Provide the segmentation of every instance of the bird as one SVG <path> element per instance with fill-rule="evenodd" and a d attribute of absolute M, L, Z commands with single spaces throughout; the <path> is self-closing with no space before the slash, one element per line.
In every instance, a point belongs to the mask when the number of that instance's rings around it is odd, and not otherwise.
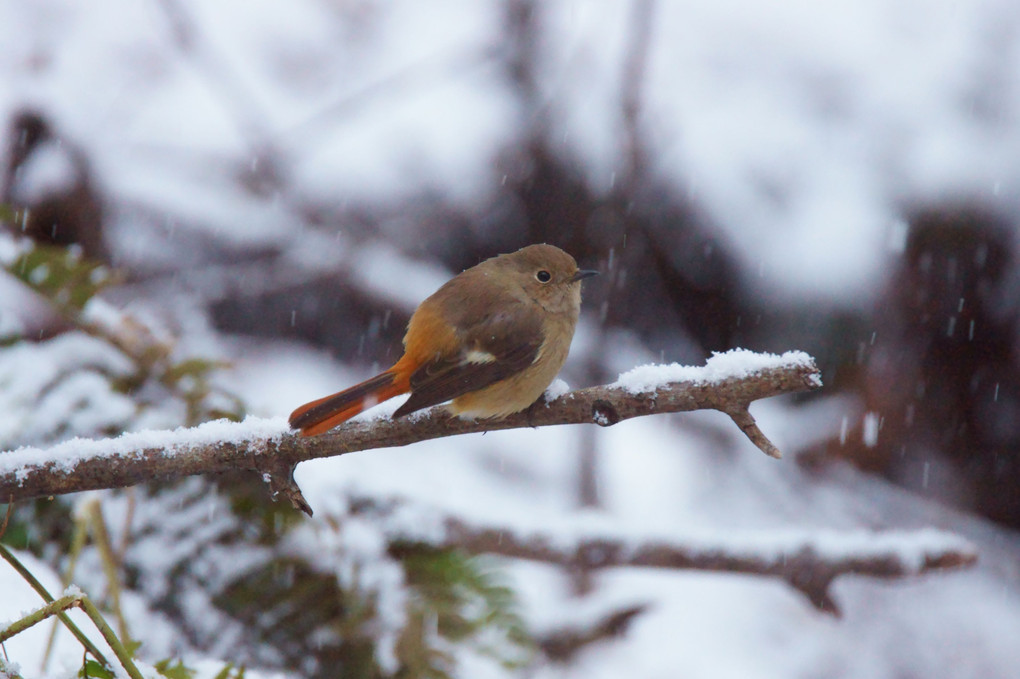
<path fill-rule="evenodd" d="M 533 244 L 511 253 L 497 255 L 461 272 L 423 301 L 411 316 L 403 339 L 404 353 L 394 365 L 378 375 L 339 392 L 301 405 L 290 415 L 289 425 L 309 437 L 328 431 L 376 404 L 410 391 L 410 397 L 393 412 L 394 419 L 450 400 L 449 411 L 465 419 L 502 418 L 528 408 L 540 398 L 565 363 L 579 316 L 581 301 L 581 281 L 600 272 L 579 269 L 572 255 L 550 244 Z"/>

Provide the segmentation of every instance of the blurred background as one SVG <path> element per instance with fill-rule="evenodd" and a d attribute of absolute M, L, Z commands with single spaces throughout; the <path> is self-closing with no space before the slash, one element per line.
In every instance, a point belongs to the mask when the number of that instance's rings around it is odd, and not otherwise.
<path fill-rule="evenodd" d="M 757 403 L 752 412 L 788 458 L 767 460 L 721 415 L 703 413 L 626 422 L 606 430 L 577 426 L 463 437 L 303 464 L 296 475 L 317 515 L 309 521 L 276 504 L 253 478 L 200 479 L 18 507 L 3 542 L 32 558 L 39 578 L 71 578 L 114 611 L 149 661 L 174 655 L 210 677 L 227 662 L 291 676 L 616 677 L 1009 677 L 1020 662 L 1020 381 L 1017 370 L 1020 188 L 1020 14 L 1009 0 L 779 2 L 496 0 L 424 3 L 365 0 L 76 2 L 0 2 L 0 261 L 0 450 L 251 414 L 270 418 L 375 373 L 397 358 L 407 317 L 445 279 L 485 258 L 537 242 L 554 243 L 603 275 L 586 283 L 582 321 L 563 378 L 574 387 L 599 384 L 648 361 L 700 364 L 716 350 L 805 351 L 817 358 L 826 388 L 812 395 Z M 792 529 L 950 529 L 978 544 L 982 562 L 971 571 L 901 582 L 839 581 L 840 620 L 827 617 L 775 582 L 759 578 L 625 569 L 590 575 L 533 563 L 433 553 L 397 556 L 383 543 L 388 502 L 520 530 L 577 517 L 673 535 L 769 535 Z M 8 643 L 27 676 L 70 676 L 82 653 L 62 637 L 43 670 L 42 636 Z M 0 604 L 0 619 L 35 605 L 28 594 Z"/>

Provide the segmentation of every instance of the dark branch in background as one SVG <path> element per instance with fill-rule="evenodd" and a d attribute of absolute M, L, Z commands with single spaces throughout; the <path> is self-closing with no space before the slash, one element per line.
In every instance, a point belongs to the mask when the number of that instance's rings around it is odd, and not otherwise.
<path fill-rule="evenodd" d="M 975 564 L 977 557 L 974 546 L 952 534 L 932 533 L 935 538 L 922 545 L 917 533 L 896 532 L 848 533 L 845 538 L 852 546 L 839 551 L 816 546 L 824 538 L 807 533 L 799 540 L 777 540 L 777 545 L 756 549 L 733 539 L 707 543 L 702 541 L 686 544 L 681 536 L 673 540 L 661 537 L 584 535 L 584 531 L 572 531 L 569 541 L 552 533 L 530 532 L 525 534 L 513 527 L 478 526 L 453 516 L 443 516 L 436 519 L 442 530 L 423 538 L 396 529 L 390 537 L 390 553 L 397 558 L 411 550 L 424 548 L 459 549 L 471 554 L 492 554 L 562 566 L 570 571 L 593 571 L 618 567 L 637 567 L 745 574 L 778 578 L 802 594 L 819 610 L 839 616 L 839 608 L 829 591 L 834 580 L 845 575 L 885 578 L 904 578 L 941 570 L 958 569 Z M 351 502 L 352 512 L 384 519 L 407 502 L 399 500 L 382 501 L 368 498 Z M 422 509 L 414 514 L 428 516 L 428 509 Z"/>
<path fill-rule="evenodd" d="M 560 565 L 571 569 L 594 570 L 615 567 L 639 567 L 733 573 L 777 577 L 804 595 L 819 611 L 839 615 L 839 609 L 829 590 L 834 580 L 843 575 L 894 578 L 913 576 L 932 571 L 959 568 L 976 563 L 977 555 L 967 544 L 934 548 L 925 551 L 918 564 L 905 558 L 892 547 L 883 551 L 873 549 L 862 555 L 852 554 L 828 558 L 808 542 L 792 550 L 768 555 L 749 553 L 745 547 L 734 547 L 731 552 L 718 546 L 702 547 L 651 541 L 640 542 L 592 537 L 579 540 L 575 545 L 566 546 L 553 537 L 539 535 L 520 537 L 508 530 L 473 527 L 454 518 L 446 522 L 447 536 L 437 546 L 463 549 L 471 553 L 487 553 Z"/>
<path fill-rule="evenodd" d="M 621 111 L 623 122 L 624 161 L 628 164 L 621 173 L 620 195 L 633 195 L 640 181 L 644 179 L 647 167 L 647 150 L 642 141 L 640 120 L 643 89 L 646 77 L 648 56 L 652 42 L 652 32 L 656 8 L 654 0 L 637 0 L 632 7 L 628 37 L 629 47 L 624 61 L 621 82 Z"/>
<path fill-rule="evenodd" d="M 536 641 L 539 648 L 547 658 L 554 662 L 567 664 L 571 662 L 577 653 L 589 645 L 625 635 L 632 621 L 650 607 L 646 603 L 622 608 L 604 615 L 594 621 L 578 627 L 563 628 L 537 637 Z"/>
<path fill-rule="evenodd" d="M 439 406 L 418 417 L 351 422 L 323 436 L 308 438 L 291 435 L 234 442 L 220 441 L 202 445 L 188 443 L 186 431 L 180 444 L 120 452 L 125 447 L 110 439 L 110 447 L 103 451 L 102 442 L 94 442 L 98 454 L 72 461 L 51 460 L 41 450 L 37 462 L 29 461 L 14 471 L 0 473 L 0 496 L 21 500 L 89 490 L 125 487 L 148 481 L 248 469 L 262 474 L 274 493 L 281 493 L 301 510 L 311 513 L 291 475 L 295 465 L 303 461 L 372 449 L 408 445 L 420 441 L 461 434 L 550 425 L 595 423 L 605 427 L 639 416 L 712 409 L 728 413 L 755 444 L 770 456 L 777 457 L 779 452 L 760 431 L 747 409 L 751 402 L 762 398 L 811 390 L 820 386 L 819 372 L 812 361 L 763 369 L 753 375 L 727 378 L 714 382 L 675 382 L 659 386 L 654 392 L 634 394 L 620 387 L 600 386 L 574 391 L 501 420 L 462 420 Z"/>

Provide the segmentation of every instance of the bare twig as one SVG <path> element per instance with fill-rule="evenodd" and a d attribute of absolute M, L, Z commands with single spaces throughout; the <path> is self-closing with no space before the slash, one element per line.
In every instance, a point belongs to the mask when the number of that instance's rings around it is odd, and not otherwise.
<path fill-rule="evenodd" d="M 761 450 L 768 456 L 778 459 L 782 458 L 782 453 L 763 433 L 750 413 L 746 403 L 742 406 L 731 410 L 726 411 L 733 421 L 744 434 Z"/>
<path fill-rule="evenodd" d="M 620 386 L 609 385 L 573 391 L 540 406 L 497 420 L 465 420 L 451 415 L 442 407 L 433 408 L 421 415 L 395 420 L 381 419 L 350 422 L 325 435 L 310 438 L 284 433 L 262 436 L 252 433 L 252 425 L 214 423 L 223 436 L 195 437 L 195 429 L 161 433 L 166 442 L 155 446 L 151 438 L 141 434 L 135 447 L 130 436 L 100 441 L 78 441 L 48 450 L 23 450 L 0 454 L 0 496 L 20 500 L 95 489 L 124 487 L 147 481 L 247 469 L 261 473 L 266 481 L 307 512 L 299 491 L 290 479 L 292 467 L 302 461 L 385 447 L 404 446 L 424 440 L 469 433 L 564 424 L 596 423 L 605 427 L 633 417 L 712 408 L 729 414 L 746 412 L 746 404 L 761 398 L 810 390 L 820 386 L 817 367 L 802 353 L 803 360 L 781 363 L 744 375 L 708 380 L 678 381 L 656 386 L 643 393 L 633 393 Z M 758 429 L 741 420 L 741 428 L 760 449 L 775 457 L 778 452 Z M 745 419 L 753 424 L 748 412 Z"/>
<path fill-rule="evenodd" d="M 542 635 L 536 639 L 538 647 L 548 659 L 557 663 L 570 663 L 578 652 L 592 644 L 624 635 L 634 619 L 645 612 L 649 607 L 646 603 L 626 607 L 609 613 L 590 623 L 571 628 L 566 628 Z"/>

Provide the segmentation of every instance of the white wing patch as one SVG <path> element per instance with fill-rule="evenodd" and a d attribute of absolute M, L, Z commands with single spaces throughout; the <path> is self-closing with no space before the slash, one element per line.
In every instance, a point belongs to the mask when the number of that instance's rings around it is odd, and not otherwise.
<path fill-rule="evenodd" d="M 491 353 L 481 350 L 474 349 L 467 352 L 465 356 L 465 360 L 470 363 L 481 364 L 491 363 L 496 361 L 496 357 Z"/>

